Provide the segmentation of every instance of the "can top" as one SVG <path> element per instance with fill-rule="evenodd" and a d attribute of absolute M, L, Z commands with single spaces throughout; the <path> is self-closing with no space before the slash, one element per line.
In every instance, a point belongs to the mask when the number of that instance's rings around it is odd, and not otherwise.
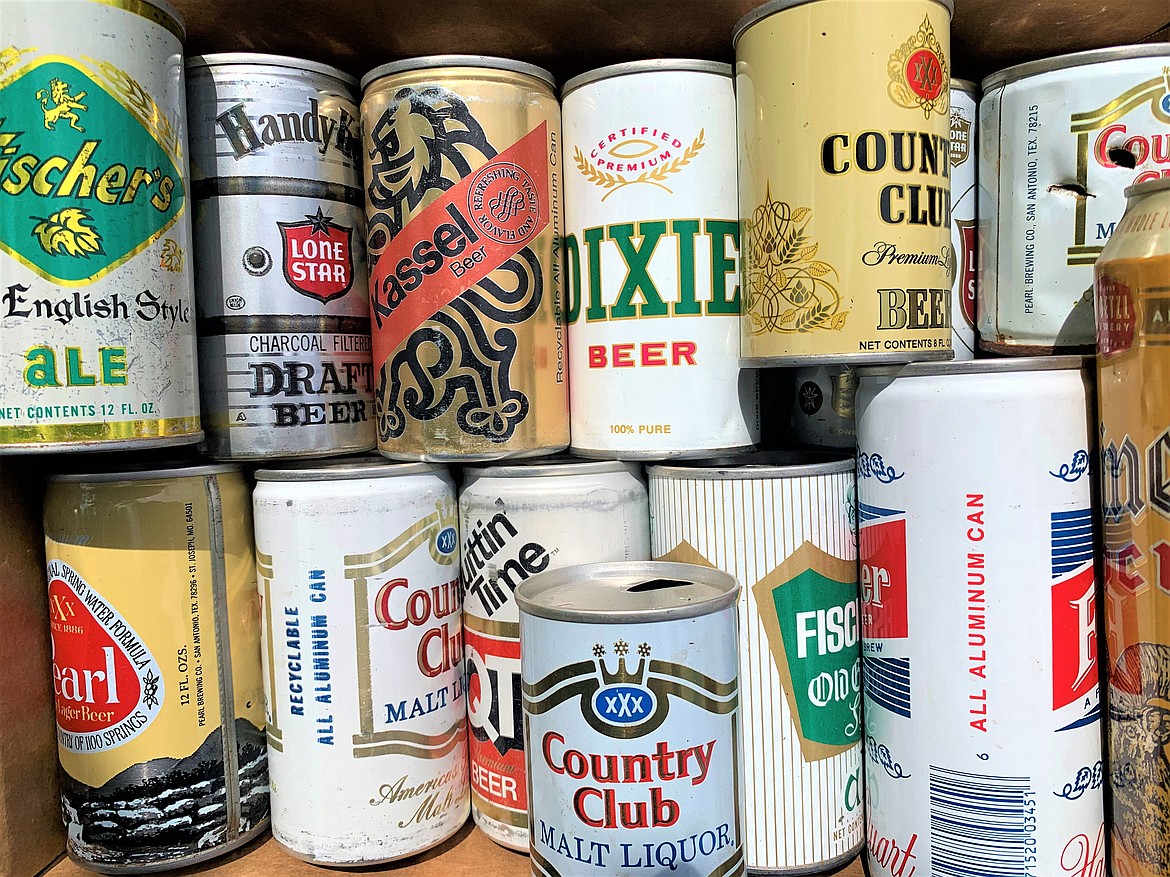
<path fill-rule="evenodd" d="M 977 97 L 980 92 L 979 86 L 975 81 L 952 77 L 950 81 L 952 89 L 967 93 Z"/>
<path fill-rule="evenodd" d="M 144 0 L 140 4 L 126 5 L 115 3 L 107 4 L 135 12 L 168 30 L 182 42 L 186 39 L 186 25 L 183 16 L 168 0 Z"/>
<path fill-rule="evenodd" d="M 352 87 L 356 87 L 358 83 L 357 78 L 335 67 L 315 61 L 280 55 L 248 52 L 224 52 L 206 54 L 188 57 L 185 64 L 187 70 L 235 65 L 285 68 L 322 74 L 338 80 Z"/>
<path fill-rule="evenodd" d="M 761 20 L 775 13 L 798 6 L 816 2 L 816 0 L 769 0 L 746 14 L 738 21 L 733 30 L 732 42 L 734 48 L 743 34 L 747 29 Z M 953 17 L 954 11 L 954 0 L 932 0 L 945 7 L 949 15 Z"/>
<path fill-rule="evenodd" d="M 688 478 L 703 480 L 744 480 L 770 478 L 788 478 L 827 475 L 854 471 L 855 461 L 852 454 L 810 451 L 804 452 L 780 451 L 756 453 L 738 456 L 707 458 L 654 466 L 648 470 L 651 477 Z"/>
<path fill-rule="evenodd" d="M 191 466 L 184 461 L 176 461 L 174 465 L 158 464 L 143 464 L 140 468 L 132 466 L 122 470 L 56 473 L 49 476 L 47 481 L 57 483 L 103 483 L 207 476 L 243 472 L 242 467 L 236 464 L 224 463 L 197 463 Z"/>
<path fill-rule="evenodd" d="M 569 93 L 584 85 L 607 79 L 634 74 L 660 72 L 693 72 L 706 73 L 730 78 L 733 74 L 732 65 L 728 63 L 696 59 L 675 59 L 649 59 L 610 65 L 591 70 L 569 79 L 562 88 L 562 98 L 567 97 Z"/>
<path fill-rule="evenodd" d="M 1170 56 L 1170 43 L 1162 42 L 1103 48 L 1041 59 L 1016 65 L 994 73 L 984 79 L 982 83 L 984 94 L 995 88 L 1022 79 L 1046 73 L 1069 68 L 1118 60 L 1126 60 L 1154 56 Z"/>
<path fill-rule="evenodd" d="M 1010 357 L 961 361 L 927 362 L 858 368 L 859 378 L 885 376 L 912 377 L 918 376 L 990 374 L 1001 373 L 1083 369 L 1090 357 L 1075 355 L 1032 357 Z"/>
<path fill-rule="evenodd" d="M 284 463 L 278 468 L 263 468 L 255 471 L 254 476 L 257 481 L 274 482 L 308 482 L 353 480 L 404 476 L 447 472 L 444 466 L 422 462 L 394 462 L 380 455 L 371 454 L 360 456 Z"/>
<path fill-rule="evenodd" d="M 619 461 L 593 460 L 564 456 L 550 458 L 546 457 L 515 460 L 499 465 L 468 465 L 464 467 L 464 472 L 480 478 L 485 477 L 518 478 L 562 476 L 568 475 L 599 474 L 630 471 L 630 465 Z"/>
<path fill-rule="evenodd" d="M 1137 197 L 1141 197 L 1161 191 L 1170 190 L 1170 177 L 1161 177 L 1154 180 L 1144 182 L 1129 186 L 1124 191 L 1124 196 L 1128 199 Z"/>
<path fill-rule="evenodd" d="M 520 73 L 539 79 L 555 90 L 557 84 L 551 73 L 543 68 L 525 62 L 498 57 L 478 55 L 445 54 L 410 58 L 388 63 L 375 68 L 361 78 L 361 87 L 363 91 L 376 80 L 392 75 L 410 71 L 435 68 L 458 67 L 473 67 L 497 69 Z"/>

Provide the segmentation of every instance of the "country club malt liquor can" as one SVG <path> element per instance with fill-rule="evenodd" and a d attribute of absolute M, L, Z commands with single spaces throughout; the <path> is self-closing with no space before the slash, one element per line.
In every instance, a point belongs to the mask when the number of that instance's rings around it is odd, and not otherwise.
<path fill-rule="evenodd" d="M 471 772 L 472 813 L 477 825 L 499 844 L 522 852 L 529 849 L 527 777 L 521 709 L 519 618 L 513 592 L 526 578 L 546 570 L 595 561 L 650 560 L 649 512 L 646 486 L 629 463 L 563 459 L 466 469 L 459 499 L 464 622 Z"/>
<path fill-rule="evenodd" d="M 234 850 L 266 830 L 269 808 L 260 651 L 260 631 L 249 492 L 243 473 L 228 465 L 51 476 L 47 490 L 44 515 L 62 805 L 70 857 L 89 868 L 107 873 L 151 872 L 190 866 Z"/>
<path fill-rule="evenodd" d="M 951 205 L 949 145 L 950 22 L 954 0 L 771 0 L 744 17 L 735 30 L 742 266 L 742 357 L 747 365 L 782 366 L 951 359 L 952 289 L 956 269 L 950 243 Z"/>
<path fill-rule="evenodd" d="M 976 184 L 977 123 L 978 85 L 967 80 L 951 79 L 950 148 L 951 194 L 952 209 L 951 232 L 955 266 L 951 311 L 952 319 L 952 344 L 956 360 L 969 360 L 975 358 L 975 315 L 978 275 L 976 263 L 977 251 L 977 208 L 978 192 Z"/>
<path fill-rule="evenodd" d="M 744 875 L 742 739 L 736 616 L 737 582 L 732 576 L 706 566 L 659 562 L 621 562 L 572 566 L 535 575 L 515 591 L 521 624 L 523 699 L 530 789 L 531 873 L 536 877 L 577 877 L 599 873 L 621 877 L 650 873 Z"/>
<path fill-rule="evenodd" d="M 876 877 L 917 874 L 1105 874 L 1105 861 L 1094 529 L 1090 385 L 1080 356 L 967 362 L 862 370 L 857 410 L 863 676 L 866 760 L 866 813 L 869 870 Z"/>
<path fill-rule="evenodd" d="M 1170 777 L 1163 765 L 1167 735 L 1160 720 L 1170 694 L 1170 503 L 1163 470 L 1170 446 L 1170 412 L 1166 405 L 1165 378 L 1170 360 L 1170 189 L 1170 178 L 1128 188 L 1129 205 L 1096 264 L 1097 361 L 1105 556 L 1105 601 L 1109 694 L 1109 778 L 1112 795 L 1112 869 L 1115 877 L 1156 877 L 1170 872 Z"/>
<path fill-rule="evenodd" d="M 134 448 L 190 444 L 202 438 L 199 416 L 182 66 L 183 21 L 164 0 L 62 0 L 51 5 L 19 0 L 4 3 L 4 31 L 0 62 L 0 335 L 0 453 Z"/>
<path fill-rule="evenodd" d="M 731 65 L 697 60 L 647 60 L 601 68 L 569 80 L 563 89 L 566 162 L 573 157 L 565 179 L 565 252 L 570 344 L 572 448 L 578 455 L 643 459 L 692 456 L 751 448 L 760 434 L 757 371 L 739 369 L 739 234 L 736 167 L 735 104 Z"/>
<path fill-rule="evenodd" d="M 649 471 L 653 554 L 656 558 L 722 569 L 744 584 L 739 603 L 739 667 L 742 695 L 746 804 L 744 815 L 746 869 L 752 874 L 805 874 L 834 869 L 856 856 L 864 841 L 861 729 L 861 676 L 853 457 L 844 455 L 784 453 L 752 455 L 680 466 L 655 466 Z"/>
<path fill-rule="evenodd" d="M 1000 354 L 1033 355 L 1064 351 L 1092 352 L 1095 335 L 1093 305 L 1093 266 L 1125 208 L 1124 189 L 1170 172 L 1170 42 L 1095 50 L 1022 64 L 985 78 L 979 112 L 979 215 L 980 228 L 978 329 L 982 348 Z"/>
<path fill-rule="evenodd" d="M 394 465 L 377 456 L 258 471 L 254 501 L 261 603 L 274 839 L 290 855 L 319 865 L 358 866 L 387 862 L 423 851 L 449 838 L 467 821 L 469 805 L 458 536 L 454 484 L 445 469 L 421 463 Z"/>
<path fill-rule="evenodd" d="M 858 377 L 856 369 L 849 367 L 828 368 L 824 365 L 793 370 L 794 396 L 790 425 L 792 438 L 801 446 L 851 449 L 856 446 L 854 410 Z"/>
<path fill-rule="evenodd" d="M 399 459 L 479 461 L 554 453 L 569 446 L 568 404 L 561 280 L 561 114 L 551 75 L 541 68 L 511 60 L 473 55 L 442 55 L 398 61 L 375 69 L 363 78 L 362 122 L 377 443 L 381 453 Z"/>

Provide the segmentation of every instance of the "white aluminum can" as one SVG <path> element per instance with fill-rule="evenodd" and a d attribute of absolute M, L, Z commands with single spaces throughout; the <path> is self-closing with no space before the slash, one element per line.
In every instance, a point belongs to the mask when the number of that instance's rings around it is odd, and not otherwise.
<path fill-rule="evenodd" d="M 332 463 L 258 471 L 254 499 L 258 577 L 261 599 L 273 835 L 278 844 L 295 857 L 322 865 L 357 866 L 391 861 L 418 853 L 448 839 L 466 822 L 469 806 L 458 537 L 454 486 L 445 469 L 421 463 L 391 465 L 380 458 L 359 458 Z"/>
<path fill-rule="evenodd" d="M 793 406 L 790 423 L 792 437 L 802 446 L 851 449 L 856 445 L 854 417 L 855 396 L 857 385 L 857 370 L 850 367 L 819 366 L 791 370 L 794 383 Z"/>
<path fill-rule="evenodd" d="M 565 211 L 572 452 L 584 456 L 629 459 L 707 456 L 713 451 L 745 450 L 760 438 L 757 372 L 739 369 L 739 239 L 734 92 L 730 65 L 708 61 L 649 60 L 601 68 L 568 81 L 563 91 Z"/>
<path fill-rule="evenodd" d="M 650 560 L 649 510 L 646 486 L 630 463 L 599 461 L 540 461 L 464 469 L 464 484 L 459 497 L 464 630 L 467 679 L 472 812 L 476 824 L 495 842 L 520 852 L 529 850 L 527 779 L 521 702 L 519 617 L 512 591 L 530 576 L 550 569 L 596 561 Z"/>
<path fill-rule="evenodd" d="M 1170 174 L 1170 43 L 1155 43 L 1097 50 L 1027 63 L 1000 72 L 984 80 L 978 123 L 980 273 L 978 321 L 981 348 L 998 353 L 1028 355 L 1053 353 L 1054 349 L 1092 352 L 1095 336 L 1092 293 L 1093 265 L 1125 209 L 1124 188 Z"/>
<path fill-rule="evenodd" d="M 851 455 L 752 454 L 740 465 L 737 459 L 683 466 L 656 466 L 650 470 L 652 544 L 655 558 L 718 567 L 744 584 L 739 603 L 741 680 L 745 762 L 745 857 L 749 874 L 803 874 L 832 870 L 856 856 L 864 841 L 861 730 L 861 670 L 858 613 L 858 576 L 854 505 L 854 462 Z"/>
<path fill-rule="evenodd" d="M 1103 875 L 1105 870 L 1094 524 L 1090 462 L 1095 432 L 1089 425 L 1091 391 L 1080 356 L 969 362 L 863 371 L 858 396 L 858 473 L 867 785 L 868 866 L 874 877 L 901 875 Z"/>
<path fill-rule="evenodd" d="M 534 877 L 632 877 L 643 874 L 736 875 L 744 874 L 742 740 L 735 603 L 740 589 L 732 576 L 706 567 L 664 562 L 623 562 L 571 566 L 539 574 L 522 584 L 514 594 L 520 611 L 525 730 L 530 786 L 531 872 Z"/>
<path fill-rule="evenodd" d="M 952 78 L 950 92 L 951 109 L 950 142 L 951 228 L 956 270 L 953 281 L 952 320 L 952 344 L 956 361 L 969 360 L 975 357 L 975 313 L 978 278 L 976 261 L 977 253 L 977 196 L 976 175 L 978 86 L 973 82 Z"/>

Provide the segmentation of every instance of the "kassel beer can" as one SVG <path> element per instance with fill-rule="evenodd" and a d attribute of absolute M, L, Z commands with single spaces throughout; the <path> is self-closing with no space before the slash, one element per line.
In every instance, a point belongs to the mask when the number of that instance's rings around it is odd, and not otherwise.
<path fill-rule="evenodd" d="M 949 150 L 950 23 L 953 0 L 771 0 L 743 18 L 735 30 L 742 266 L 742 356 L 746 365 L 775 366 L 951 359 L 951 291 L 956 270 L 950 241 L 951 193 Z"/>
<path fill-rule="evenodd" d="M 749 448 L 759 437 L 757 374 L 739 367 L 739 232 L 736 175 L 735 102 L 730 64 L 694 60 L 648 60 L 605 67 L 571 79 L 564 87 L 566 180 L 565 184 L 567 311 L 570 345 L 572 449 L 577 454 L 628 459 L 659 459 Z"/>
<path fill-rule="evenodd" d="M 107 873 L 148 872 L 189 866 L 226 853 L 256 837 L 268 824 L 268 784 L 261 674 L 259 618 L 248 487 L 240 470 L 220 465 L 51 477 L 45 500 L 45 533 L 62 804 L 70 857 L 87 867 Z"/>
<path fill-rule="evenodd" d="M 629 464 L 617 462 L 562 460 L 464 469 L 465 482 L 459 497 L 464 622 L 471 773 L 472 814 L 477 825 L 496 842 L 516 850 L 529 850 L 527 777 L 521 709 L 519 617 L 512 591 L 531 576 L 549 569 L 595 561 L 648 560 L 650 556 L 649 512 L 646 486 Z"/>
<path fill-rule="evenodd" d="M 985 78 L 979 112 L 980 270 L 978 321 L 981 348 L 998 353 L 1032 355 L 1064 350 L 1092 352 L 1095 333 L 1092 305 L 1093 265 L 1123 212 L 1125 187 L 1170 174 L 1170 43 L 1155 43 L 1090 51 L 1018 65 Z"/>
<path fill-rule="evenodd" d="M 744 874 L 742 740 L 735 603 L 739 589 L 734 577 L 709 567 L 659 562 L 622 562 L 565 567 L 532 577 L 514 593 L 520 610 L 525 728 L 530 787 L 531 873 L 536 877 L 578 877 L 600 873 L 621 877 L 652 873 L 740 875 Z"/>
<path fill-rule="evenodd" d="M 569 444 L 568 407 L 561 283 L 561 174 L 560 111 L 549 72 L 522 62 L 479 56 L 445 55 L 399 61 L 375 69 L 363 78 L 362 119 L 378 449 L 394 458 L 471 461 L 554 453 Z"/>
<path fill-rule="evenodd" d="M 861 728 L 861 671 L 858 612 L 858 575 L 854 504 L 854 462 L 852 456 L 817 454 L 752 454 L 740 465 L 736 458 L 684 466 L 656 466 L 650 470 L 652 546 L 655 558 L 721 568 L 744 584 L 739 603 L 740 649 L 739 653 L 746 770 L 745 845 L 746 869 L 753 874 L 804 874 L 836 868 L 855 856 L 864 842 Z"/>
<path fill-rule="evenodd" d="M 265 663 L 264 678 L 272 784 L 273 838 L 295 857 L 321 865 L 358 866 L 391 861 L 423 851 L 447 839 L 467 821 L 469 805 L 457 516 L 453 483 L 444 469 L 421 463 L 393 465 L 374 457 L 258 471 L 254 500 Z"/>
<path fill-rule="evenodd" d="M 869 870 L 876 877 L 917 874 L 1103 874 L 1105 867 L 1094 528 L 1089 400 L 1092 391 L 1079 356 L 906 366 L 862 371 L 857 410 L 860 544 Z"/>
<path fill-rule="evenodd" d="M 790 424 L 791 434 L 798 444 L 813 447 L 852 449 L 856 444 L 854 416 L 855 397 L 858 379 L 856 369 L 851 367 L 835 368 L 817 366 L 792 370 L 794 385 L 794 397 Z"/>
<path fill-rule="evenodd" d="M 29 0 L 5 0 L 0 53 L 0 414 L 0 452 L 126 449 L 196 443 L 200 437 L 182 62 L 183 21 L 164 0 L 60 0 L 51 4 Z"/>
<path fill-rule="evenodd" d="M 967 80 L 951 79 L 950 152 L 952 217 L 951 221 L 952 245 L 955 258 L 952 306 L 952 344 L 956 360 L 972 360 L 975 355 L 975 314 L 978 273 L 976 264 L 977 248 L 977 208 L 978 194 L 976 184 L 977 121 L 978 85 Z"/>

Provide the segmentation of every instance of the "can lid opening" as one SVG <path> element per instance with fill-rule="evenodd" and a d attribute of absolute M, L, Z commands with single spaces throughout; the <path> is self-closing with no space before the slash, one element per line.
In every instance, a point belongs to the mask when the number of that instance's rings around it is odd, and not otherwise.
<path fill-rule="evenodd" d="M 688 586 L 693 583 L 684 582 L 680 580 L 662 579 L 655 579 L 642 582 L 625 589 L 629 592 L 636 593 L 643 593 L 671 589 L 671 588 Z"/>

